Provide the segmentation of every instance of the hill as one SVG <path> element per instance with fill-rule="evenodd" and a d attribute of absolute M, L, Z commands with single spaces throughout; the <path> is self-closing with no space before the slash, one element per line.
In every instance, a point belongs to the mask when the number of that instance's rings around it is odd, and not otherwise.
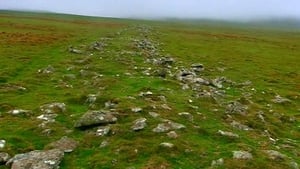
<path fill-rule="evenodd" d="M 255 27 L 236 24 L 212 22 L 172 22 L 101 18 L 45 13 L 25 13 L 1 11 L 0 16 L 0 139 L 0 168 L 27 166 L 28 167 L 73 169 L 80 168 L 249 168 L 298 168 L 300 152 L 300 71 L 299 67 L 300 59 L 300 31 L 296 30 L 267 27 Z M 2 165 L 9 159 L 8 165 Z"/>

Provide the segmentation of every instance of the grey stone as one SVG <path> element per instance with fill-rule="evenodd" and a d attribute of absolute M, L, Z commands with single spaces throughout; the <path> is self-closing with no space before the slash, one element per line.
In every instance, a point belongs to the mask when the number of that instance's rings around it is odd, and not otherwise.
<path fill-rule="evenodd" d="M 217 160 L 213 160 L 211 164 L 212 167 L 223 166 L 224 164 L 224 160 L 225 159 L 221 158 Z"/>
<path fill-rule="evenodd" d="M 235 102 L 231 102 L 227 105 L 226 109 L 226 113 L 231 114 L 236 114 L 245 115 L 247 114 L 248 106 L 241 104 L 240 102 L 234 101 Z"/>
<path fill-rule="evenodd" d="M 223 88 L 223 87 L 222 83 L 226 81 L 226 78 L 224 77 L 217 77 L 217 78 L 212 80 L 211 83 L 212 85 L 218 88 Z"/>
<path fill-rule="evenodd" d="M 96 131 L 96 136 L 104 136 L 108 134 L 111 130 L 110 126 L 100 126 L 102 127 L 98 127 Z"/>
<path fill-rule="evenodd" d="M 6 142 L 6 140 L 0 140 L 0 149 L 1 149 L 5 148 Z"/>
<path fill-rule="evenodd" d="M 290 167 L 293 169 L 299 169 L 299 167 L 298 163 L 294 162 L 296 161 L 291 161 L 293 162 L 290 162 Z"/>
<path fill-rule="evenodd" d="M 55 122 L 55 118 L 57 117 L 57 114 L 43 114 L 37 117 L 37 119 L 38 119 L 49 122 Z"/>
<path fill-rule="evenodd" d="M 131 111 L 137 113 L 142 111 L 142 108 L 138 107 L 133 107 L 135 108 L 131 108 Z"/>
<path fill-rule="evenodd" d="M 88 127 L 97 125 L 101 125 L 110 123 L 114 123 L 118 120 L 117 119 L 113 114 L 115 113 L 99 110 L 101 111 L 89 111 L 84 114 L 75 124 L 75 127 L 79 128 L 80 127 Z"/>
<path fill-rule="evenodd" d="M 105 141 L 102 141 L 99 147 L 102 148 L 107 147 L 109 144 L 108 140 L 103 140 Z"/>
<path fill-rule="evenodd" d="M 219 129 L 217 133 L 223 136 L 229 137 L 232 138 L 239 138 L 239 135 L 238 135 L 234 133 L 220 130 Z"/>
<path fill-rule="evenodd" d="M 191 65 L 192 70 L 196 72 L 200 72 L 204 70 L 204 68 L 203 64 L 199 63 L 195 63 Z"/>
<path fill-rule="evenodd" d="M 15 115 L 27 115 L 31 113 L 31 111 L 29 110 L 17 109 L 13 109 L 15 110 L 11 110 L 7 112 L 8 114 Z"/>
<path fill-rule="evenodd" d="M 183 117 L 187 119 L 187 120 L 192 122 L 193 120 L 193 115 L 187 112 L 180 112 L 182 113 L 178 113 L 178 115 Z"/>
<path fill-rule="evenodd" d="M 50 74 L 54 72 L 55 70 L 53 66 L 49 65 L 47 67 L 43 69 L 39 69 L 38 72 L 39 73 L 46 74 Z"/>
<path fill-rule="evenodd" d="M 11 166 L 11 169 L 58 169 L 59 165 L 62 160 L 64 156 L 64 152 L 58 149 L 51 149 L 53 150 L 48 150 L 44 151 L 38 150 L 33 151 L 23 154 L 17 154 L 5 164 Z"/>
<path fill-rule="evenodd" d="M 146 91 L 148 92 L 141 92 L 140 91 L 139 96 L 144 97 L 153 95 L 154 94 L 150 91 Z"/>
<path fill-rule="evenodd" d="M 233 158 L 236 159 L 249 160 L 253 158 L 252 154 L 246 151 L 233 151 Z"/>
<path fill-rule="evenodd" d="M 273 150 L 264 150 L 264 151 L 268 156 L 270 159 L 275 160 L 284 160 L 286 157 L 287 156 L 277 151 Z"/>
<path fill-rule="evenodd" d="M 162 147 L 169 148 L 173 148 L 174 146 L 174 144 L 166 142 L 162 142 L 164 143 L 160 143 L 161 148 Z"/>
<path fill-rule="evenodd" d="M 132 130 L 137 131 L 144 129 L 147 125 L 146 121 L 148 120 L 145 118 L 140 118 L 136 120 L 135 119 L 133 126 L 131 128 Z"/>
<path fill-rule="evenodd" d="M 69 50 L 70 53 L 81 54 L 84 52 L 78 49 L 73 48 L 75 47 L 70 46 L 68 50 Z"/>
<path fill-rule="evenodd" d="M 117 104 L 117 102 L 112 101 L 108 101 L 106 102 L 105 103 L 105 108 L 109 109 L 113 109 L 116 108 Z"/>
<path fill-rule="evenodd" d="M 178 135 L 175 131 L 171 131 L 167 133 L 167 136 L 170 138 L 174 139 L 178 138 Z"/>
<path fill-rule="evenodd" d="M 97 99 L 97 95 L 95 94 L 90 94 L 87 96 L 86 103 L 90 104 L 94 104 L 95 103 Z"/>
<path fill-rule="evenodd" d="M 148 114 L 154 118 L 156 118 L 160 116 L 158 113 L 154 112 L 149 112 Z"/>
<path fill-rule="evenodd" d="M 66 105 L 64 103 L 54 102 L 55 103 L 51 103 L 40 106 L 41 113 L 42 112 L 46 114 L 48 114 L 61 113 L 66 111 Z"/>
<path fill-rule="evenodd" d="M 151 131 L 158 133 L 164 132 L 167 132 L 171 130 L 175 130 L 187 128 L 184 125 L 170 121 L 166 121 L 166 122 L 158 124 L 158 126 Z"/>
<path fill-rule="evenodd" d="M 285 103 L 289 103 L 292 101 L 286 98 L 281 97 L 280 95 L 276 95 L 274 99 L 272 99 L 272 102 L 281 104 Z"/>
<path fill-rule="evenodd" d="M 78 144 L 78 142 L 73 139 L 69 138 L 65 136 L 63 137 L 59 140 L 54 142 L 47 145 L 46 147 L 52 149 L 58 149 L 65 152 L 66 153 L 72 152 L 73 150 L 77 148 Z"/>
<path fill-rule="evenodd" d="M 252 130 L 253 130 L 253 129 L 245 125 L 241 124 L 241 123 L 236 121 L 232 121 L 230 124 L 231 126 L 238 129 L 247 131 Z"/>
<path fill-rule="evenodd" d="M 10 155 L 9 154 L 4 152 L 0 152 L 0 165 L 3 164 L 4 164 L 10 159 Z"/>

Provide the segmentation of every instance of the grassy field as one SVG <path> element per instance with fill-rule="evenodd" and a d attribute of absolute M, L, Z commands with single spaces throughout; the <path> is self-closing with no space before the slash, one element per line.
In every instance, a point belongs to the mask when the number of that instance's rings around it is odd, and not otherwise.
<path fill-rule="evenodd" d="M 74 152 L 66 153 L 61 164 L 61 169 L 98 168 L 141 168 L 145 169 L 168 168 L 186 169 L 202 168 L 295 168 L 300 162 L 300 29 L 282 29 L 230 23 L 224 24 L 209 21 L 197 22 L 146 21 L 89 17 L 53 14 L 42 14 L 0 11 L 0 139 L 6 140 L 6 145 L 0 152 L 6 152 L 12 155 L 44 149 L 46 145 L 65 136 L 75 139 L 80 144 Z M 104 136 L 95 136 L 95 128 L 83 129 L 73 128 L 76 121 L 88 110 L 108 109 L 104 104 L 110 102 L 115 103 L 118 121 L 114 124 L 110 124 L 111 132 Z M 66 111 L 58 113 L 55 121 L 41 126 L 42 121 L 36 118 L 42 114 L 40 106 L 54 102 L 66 103 Z M 209 84 L 198 84 L 178 80 L 176 76 L 181 69 L 188 69 L 195 63 L 204 64 L 204 70 L 193 76 L 207 80 Z M 151 131 L 166 119 L 185 125 L 184 129 L 174 130 L 179 137 L 171 138 L 165 132 L 159 133 Z M 137 118 L 147 118 L 147 125 L 142 131 L 132 131 L 131 127 Z M 234 159 L 232 152 L 237 150 L 251 152 L 253 159 Z M 242 104 L 237 109 L 245 109 L 246 115 L 238 111 L 227 112 L 232 102 Z M 285 156 L 272 159 L 264 150 L 276 150 Z M 6 113 L 15 109 L 30 110 L 30 113 L 15 115 Z M 166 65 L 160 62 L 162 57 L 174 59 L 174 63 Z M 231 132 L 239 136 L 232 137 L 219 134 L 219 130 Z M 245 130 L 232 125 L 233 120 L 251 129 Z M 225 77 L 220 87 L 212 82 L 219 77 Z M 88 103 L 87 99 L 93 93 L 97 98 L 95 102 Z M 224 159 L 222 164 L 212 166 L 212 160 Z M 174 147 L 170 148 L 161 146 L 163 142 L 173 143 Z M 92 48 L 96 41 L 100 43 L 100 49 Z M 160 117 L 152 117 L 148 112 L 156 112 Z M 276 96 L 284 100 L 279 103 L 274 102 Z M 69 52 L 71 46 L 81 52 Z M 141 92 L 148 92 L 152 94 L 140 96 Z M 133 108 L 141 108 L 140 112 L 133 112 Z M 188 115 L 180 115 L 181 112 L 188 112 Z M 0 164 L 0 169 L 9 167 Z M 101 147 L 106 141 L 108 146 Z"/>

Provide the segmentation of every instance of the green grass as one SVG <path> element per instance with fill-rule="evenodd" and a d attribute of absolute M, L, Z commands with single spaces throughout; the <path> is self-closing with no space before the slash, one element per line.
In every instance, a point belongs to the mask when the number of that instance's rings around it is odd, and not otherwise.
<path fill-rule="evenodd" d="M 7 140 L 7 146 L 2 150 L 13 155 L 39 149 L 65 135 L 79 141 L 80 145 L 74 152 L 65 155 L 61 169 L 90 168 L 125 168 L 129 167 L 144 168 L 209 168 L 213 160 L 224 158 L 224 168 L 288 168 L 289 162 L 294 161 L 299 164 L 300 112 L 300 45 L 300 29 L 277 29 L 252 25 L 244 25 L 203 21 L 199 22 L 174 22 L 127 20 L 41 13 L 39 14 L 18 12 L 0 11 L 0 139 Z M 160 55 L 169 55 L 176 61 L 171 70 L 175 74 L 175 67 L 188 67 L 194 63 L 203 63 L 205 68 L 200 76 L 209 79 L 224 76 L 238 84 L 247 81 L 253 82 L 250 86 L 244 86 L 225 84 L 224 95 L 217 103 L 211 98 L 196 98 L 197 91 L 183 90 L 179 82 L 173 77 L 146 76 L 143 72 L 150 67 L 154 70 L 162 67 L 145 62 L 149 55 L 144 51 L 135 47 L 133 39 L 146 39 L 159 44 L 158 48 Z M 97 137 L 88 132 L 73 128 L 76 120 L 88 110 L 104 108 L 104 103 L 110 100 L 118 102 L 118 123 L 110 125 L 114 133 L 103 137 Z M 251 103 L 244 102 L 249 108 L 247 116 L 232 115 L 233 119 L 254 128 L 252 131 L 244 131 L 232 128 L 225 112 L 227 102 L 240 99 L 249 93 Z M 41 114 L 39 107 L 45 103 L 62 102 L 67 105 L 67 111 L 59 114 L 54 123 L 47 126 L 53 131 L 49 136 L 43 134 L 43 129 L 37 126 L 41 123 L 36 117 Z M 166 133 L 155 133 L 151 131 L 161 122 L 162 117 L 185 125 L 186 129 L 176 131 L 179 137 L 175 139 L 168 138 Z M 277 150 L 290 157 L 280 163 L 269 160 L 261 151 L 267 149 Z M 255 157 L 249 161 L 231 159 L 233 150 L 249 150 Z M 130 128 L 135 119 L 146 116 L 148 124 L 144 130 L 134 133 Z M 18 108 L 32 110 L 32 114 L 25 116 L 8 116 L 7 111 Z M 102 41 L 107 45 L 100 51 L 88 50 L 89 46 L 102 38 L 110 38 Z M 239 134 L 240 138 L 236 139 L 225 138 L 217 134 L 218 130 L 230 131 Z M 275 104 L 270 101 L 278 94 L 292 101 L 287 104 Z M 98 98 L 93 109 L 85 102 L 89 94 L 97 94 Z M 52 65 L 56 71 L 50 75 L 39 74 L 38 70 L 46 67 Z M 179 116 L 179 112 L 190 112 L 194 118 L 193 123 Z M 85 52 L 82 54 L 73 54 L 67 51 L 71 45 Z M 170 142 L 176 146 L 172 149 L 159 147 L 160 142 Z M 140 97 L 139 92 L 153 91 L 152 99 Z M 274 144 L 263 133 L 267 129 L 271 136 L 279 140 Z M 265 123 L 261 122 L 256 115 L 260 111 L 264 112 Z M 108 140 L 109 146 L 102 148 L 98 148 L 103 140 Z M 135 107 L 143 108 L 142 112 L 136 114 L 130 110 Z M 161 114 L 159 118 L 154 118 L 149 115 L 151 111 Z M 26 87 L 25 92 L 9 85 Z M 88 71 L 87 75 L 81 76 L 80 70 Z M 71 73 L 76 79 L 63 77 Z M 171 110 L 161 107 L 162 104 L 167 104 Z M 293 144 L 287 143 L 288 139 L 296 140 Z M 144 28 L 150 28 L 148 32 L 143 32 Z M 282 148 L 287 145 L 293 146 L 290 148 Z M 166 102 L 159 97 L 165 96 Z M 95 77 L 96 73 L 102 77 Z"/>

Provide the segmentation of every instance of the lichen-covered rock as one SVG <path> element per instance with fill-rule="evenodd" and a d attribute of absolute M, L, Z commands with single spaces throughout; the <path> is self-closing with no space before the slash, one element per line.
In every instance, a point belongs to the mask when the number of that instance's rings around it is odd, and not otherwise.
<path fill-rule="evenodd" d="M 236 159 L 249 160 L 253 158 L 252 154 L 246 151 L 233 151 L 233 158 Z"/>
<path fill-rule="evenodd" d="M 64 156 L 64 152 L 58 149 L 51 149 L 53 150 L 48 150 L 44 151 L 38 150 L 33 151 L 23 154 L 17 154 L 5 164 L 11 166 L 11 169 L 58 169 L 59 165 L 62 160 Z"/>
<path fill-rule="evenodd" d="M 220 130 L 219 129 L 217 133 L 223 136 L 225 136 L 231 138 L 239 138 L 239 135 L 234 133 Z"/>
<path fill-rule="evenodd" d="M 247 114 L 248 106 L 242 104 L 239 102 L 235 101 L 230 103 L 229 103 L 226 108 L 226 113 L 231 114 L 236 114 L 245 115 Z"/>
<path fill-rule="evenodd" d="M 230 124 L 231 126 L 238 129 L 247 131 L 252 130 L 254 130 L 246 125 L 241 124 L 241 123 L 236 121 L 232 121 Z"/>
<path fill-rule="evenodd" d="M 192 70 L 196 72 L 200 72 L 204 70 L 204 68 L 203 64 L 199 63 L 195 63 L 191 65 Z"/>
<path fill-rule="evenodd" d="M 67 153 L 72 151 L 77 148 L 78 144 L 78 142 L 72 139 L 65 136 L 63 137 L 59 140 L 49 144 L 49 145 L 45 146 L 48 148 L 54 149 L 58 149 L 63 151 Z"/>
<path fill-rule="evenodd" d="M 281 95 L 276 95 L 274 99 L 272 99 L 272 102 L 281 104 L 285 103 L 289 103 L 292 101 L 288 99 L 280 96 Z"/>
<path fill-rule="evenodd" d="M 140 118 L 136 120 L 135 119 L 133 126 L 131 128 L 132 130 L 137 131 L 144 129 L 147 125 L 146 121 L 148 120 L 145 118 Z"/>
<path fill-rule="evenodd" d="M 284 160 L 286 157 L 287 156 L 277 151 L 273 150 L 264 150 L 264 151 L 268 156 L 270 159 L 275 160 Z"/>
<path fill-rule="evenodd" d="M 86 127 L 100 125 L 112 123 L 114 123 L 118 120 L 117 119 L 113 114 L 112 112 L 102 111 L 89 111 L 83 115 L 75 124 L 75 127 L 80 128 L 82 127 Z"/>
<path fill-rule="evenodd" d="M 164 132 L 167 132 L 171 130 L 176 130 L 186 128 L 184 125 L 170 121 L 166 121 L 166 122 L 158 124 L 158 126 L 151 131 L 158 133 Z"/>
<path fill-rule="evenodd" d="M 102 127 L 98 127 L 96 131 L 96 136 L 104 136 L 108 134 L 109 134 L 109 133 L 111 130 L 110 126 L 100 126 Z"/>
<path fill-rule="evenodd" d="M 9 154 L 4 152 L 0 152 L 0 165 L 3 164 L 4 164 L 10 159 L 10 155 Z"/>
<path fill-rule="evenodd" d="M 51 103 L 40 106 L 41 113 L 42 112 L 46 114 L 51 114 L 65 112 L 66 110 L 66 105 L 63 103 L 53 102 L 55 103 Z"/>

